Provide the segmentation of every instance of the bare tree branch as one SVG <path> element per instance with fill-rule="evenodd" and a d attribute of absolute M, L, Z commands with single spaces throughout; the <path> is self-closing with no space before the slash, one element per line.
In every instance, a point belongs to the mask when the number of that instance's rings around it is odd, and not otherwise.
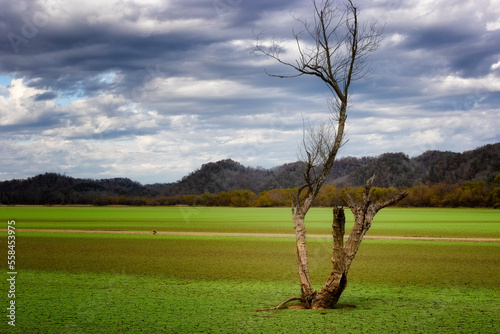
<path fill-rule="evenodd" d="M 306 211 L 310 208 L 299 204 L 311 203 L 324 182 L 332 166 L 337 153 L 341 146 L 345 144 L 344 131 L 349 99 L 349 89 L 352 81 L 362 78 L 366 72 L 366 57 L 377 48 L 382 38 L 382 29 L 374 21 L 360 27 L 358 20 L 358 10 L 351 0 L 342 3 L 331 0 L 314 1 L 313 0 L 314 18 L 311 22 L 293 15 L 294 19 L 304 28 L 298 32 L 292 29 L 292 34 L 299 56 L 294 62 L 286 61 L 283 56 L 285 50 L 283 41 L 273 39 L 267 44 L 263 42 L 263 34 L 254 35 L 256 42 L 254 53 L 267 56 L 292 69 L 295 74 L 277 74 L 266 72 L 270 76 L 281 78 L 290 78 L 308 75 L 319 77 L 331 91 L 333 98 L 328 102 L 332 117 L 315 127 L 304 127 L 304 133 L 300 158 L 306 165 L 306 171 L 304 177 L 306 185 L 300 188 L 297 198 L 297 207 Z M 305 190 L 305 196 L 300 197 Z M 307 45 L 312 41 L 312 46 Z"/>

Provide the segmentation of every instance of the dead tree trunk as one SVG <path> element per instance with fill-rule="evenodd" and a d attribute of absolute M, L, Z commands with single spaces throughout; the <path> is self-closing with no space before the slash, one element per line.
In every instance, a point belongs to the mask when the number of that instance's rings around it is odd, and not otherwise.
<path fill-rule="evenodd" d="M 298 273 L 300 281 L 301 291 L 301 300 L 306 301 L 311 300 L 313 293 L 312 283 L 311 282 L 309 273 L 308 258 L 306 241 L 305 224 L 304 220 L 305 216 L 299 213 L 293 215 L 293 220 L 296 239 L 297 262 L 298 268 Z"/>
<path fill-rule="evenodd" d="M 332 229 L 333 241 L 332 270 L 325 284 L 317 294 L 311 304 L 312 309 L 323 309 L 332 308 L 338 301 L 347 284 L 347 272 L 344 259 L 344 245 L 345 221 L 345 215 L 342 207 L 335 207 L 333 210 L 333 220 Z"/>
<path fill-rule="evenodd" d="M 345 226 L 345 216 L 343 207 L 335 207 L 333 210 L 333 222 L 332 227 L 333 243 L 332 270 L 326 282 L 318 293 L 313 289 L 309 273 L 305 233 L 304 215 L 299 217 L 294 213 L 294 221 L 297 244 L 297 255 L 298 271 L 301 284 L 301 300 L 305 307 L 316 309 L 328 309 L 333 307 L 338 301 L 347 284 L 347 275 L 351 264 L 359 248 L 364 236 L 371 226 L 372 221 L 377 212 L 383 208 L 395 203 L 407 196 L 407 192 L 405 191 L 390 199 L 384 202 L 376 203 L 371 201 L 370 191 L 372 187 L 373 180 L 375 176 L 369 179 L 364 187 L 362 201 L 357 201 L 351 196 L 348 197 L 348 205 L 354 215 L 355 221 L 348 240 L 344 244 Z"/>

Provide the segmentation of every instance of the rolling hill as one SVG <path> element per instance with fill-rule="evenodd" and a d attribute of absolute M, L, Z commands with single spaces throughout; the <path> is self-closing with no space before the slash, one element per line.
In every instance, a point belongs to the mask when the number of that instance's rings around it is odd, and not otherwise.
<path fill-rule="evenodd" d="M 203 164 L 200 168 L 174 183 L 160 183 L 144 185 L 126 178 L 103 179 L 99 180 L 74 178 L 69 176 L 52 173 L 41 174 L 24 180 L 13 180 L 0 182 L 0 204 L 91 204 L 94 198 L 106 196 L 145 197 L 172 196 L 192 194 L 217 193 L 224 191 L 245 189 L 258 193 L 267 190 L 299 187 L 302 183 L 304 170 L 301 162 L 288 163 L 270 169 L 247 167 L 230 159 Z M 462 184 L 468 181 L 492 181 L 500 172 L 500 142 L 461 153 L 434 151 L 428 151 L 419 156 L 410 158 L 403 153 L 386 153 L 376 157 L 346 157 L 337 160 L 327 182 L 340 187 L 349 186 L 362 186 L 374 173 L 378 174 L 373 185 L 380 187 L 410 187 L 418 185 L 431 185 L 439 183 Z"/>

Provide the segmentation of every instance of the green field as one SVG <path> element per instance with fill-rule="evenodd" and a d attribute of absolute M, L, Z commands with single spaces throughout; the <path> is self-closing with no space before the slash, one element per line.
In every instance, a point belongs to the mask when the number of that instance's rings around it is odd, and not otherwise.
<path fill-rule="evenodd" d="M 16 328 L 9 327 L 4 314 L 0 332 L 39 333 L 163 333 L 439 333 L 498 333 L 500 329 L 500 242 L 453 242 L 441 241 L 365 240 L 351 268 L 348 287 L 341 298 L 338 310 L 284 310 L 264 312 L 250 312 L 255 309 L 274 306 L 299 292 L 293 238 L 176 236 L 139 234 L 42 233 L 33 231 L 16 233 Z M 0 221 L 15 220 L 17 229 L 52 229 L 233 232 L 252 233 L 293 233 L 289 209 L 257 209 L 169 207 L 147 208 L 124 207 L 0 207 Z M 380 211 L 368 235 L 500 238 L 500 211 L 485 209 L 390 209 Z M 330 271 L 331 239 L 309 239 L 311 277 L 319 289 Z M 331 210 L 313 208 L 306 222 L 309 233 L 330 234 Z M 1 251 L 7 258 L 6 232 L 2 232 Z M 1 266 L 4 277 L 8 278 L 4 259 Z M 4 305 L 7 305 L 7 287 L 5 283 Z"/>
<path fill-rule="evenodd" d="M 219 232 L 254 233 L 294 233 L 289 208 L 239 208 L 197 207 L 0 207 L 0 221 L 15 219 L 20 229 L 47 229 L 152 231 Z M 425 209 L 387 208 L 377 213 L 368 235 L 391 236 L 460 237 L 477 238 L 500 238 L 500 211 L 492 209 Z M 332 211 L 327 208 L 315 208 L 309 212 L 306 220 L 308 233 L 331 235 Z M 352 227 L 353 217 L 350 211 L 346 209 L 347 231 Z"/>

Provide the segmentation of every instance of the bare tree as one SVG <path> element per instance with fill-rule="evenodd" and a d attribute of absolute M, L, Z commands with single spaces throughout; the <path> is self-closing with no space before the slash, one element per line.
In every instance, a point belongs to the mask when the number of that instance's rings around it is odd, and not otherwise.
<path fill-rule="evenodd" d="M 279 75 L 266 72 L 268 75 L 281 78 L 290 78 L 305 75 L 316 76 L 326 84 L 332 95 L 329 104 L 331 115 L 327 121 L 318 126 L 305 129 L 303 137 L 302 160 L 305 164 L 304 183 L 299 189 L 292 205 L 292 213 L 296 239 L 298 273 L 300 278 L 301 296 L 289 298 L 286 302 L 299 298 L 306 308 L 330 308 L 336 304 L 347 283 L 347 274 L 351 263 L 365 234 L 371 226 L 372 219 L 379 210 L 404 198 L 407 194 L 403 192 L 391 199 L 380 203 L 372 203 L 370 196 L 370 191 L 374 177 L 366 182 L 361 200 L 350 195 L 347 204 L 355 216 L 355 222 L 348 240 L 344 244 L 345 222 L 343 206 L 336 207 L 333 211 L 333 243 L 332 270 L 326 282 L 319 292 L 313 289 L 309 271 L 306 240 L 305 217 L 331 170 L 336 156 L 344 141 L 346 120 L 352 82 L 363 77 L 369 73 L 370 69 L 366 60 L 369 54 L 377 49 L 382 39 L 383 28 L 374 21 L 363 24 L 358 23 L 358 9 L 351 0 L 341 3 L 331 0 L 313 1 L 314 19 L 311 23 L 300 18 L 295 18 L 304 29 L 299 32 L 292 31 L 299 57 L 294 61 L 285 60 L 283 43 L 275 40 L 268 47 L 264 44 L 260 35 L 256 36 L 256 53 L 263 54 L 292 69 L 294 73 L 290 75 Z"/>

